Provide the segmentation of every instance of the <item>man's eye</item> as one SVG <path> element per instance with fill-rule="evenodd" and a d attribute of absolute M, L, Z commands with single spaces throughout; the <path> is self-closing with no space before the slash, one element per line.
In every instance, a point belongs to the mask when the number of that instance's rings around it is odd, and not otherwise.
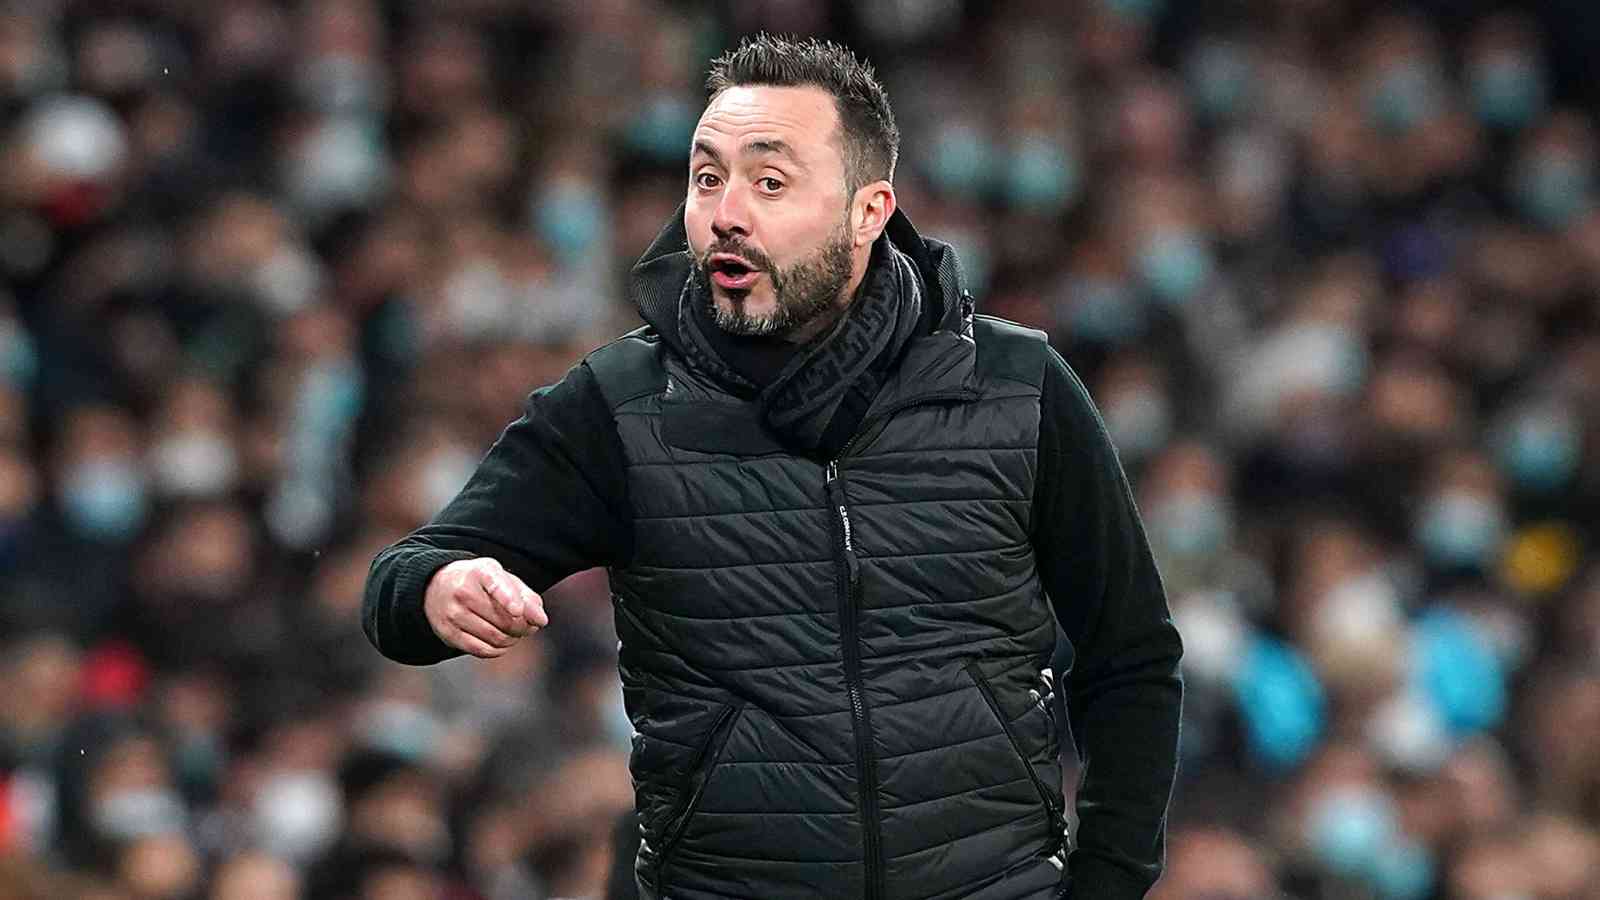
<path fill-rule="evenodd" d="M 718 180 L 717 176 L 708 172 L 702 172 L 696 176 L 696 182 L 700 187 L 709 189 L 716 187 Z"/>
<path fill-rule="evenodd" d="M 783 187 L 783 183 L 775 178 L 771 177 L 760 178 L 759 183 L 763 185 L 768 192 L 776 192 Z"/>

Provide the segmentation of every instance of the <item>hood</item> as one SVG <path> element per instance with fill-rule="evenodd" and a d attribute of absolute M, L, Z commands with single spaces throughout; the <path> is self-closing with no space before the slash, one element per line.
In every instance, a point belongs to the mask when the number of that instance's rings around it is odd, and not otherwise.
<path fill-rule="evenodd" d="M 685 350 L 678 323 L 678 306 L 693 265 L 684 224 L 685 204 L 681 203 L 630 272 L 626 293 L 646 323 L 653 327 L 667 344 L 680 353 Z M 905 254 L 914 264 L 922 285 L 924 302 L 930 305 L 924 320 L 933 322 L 932 332 L 946 332 L 970 337 L 974 303 L 968 290 L 953 248 L 943 242 L 920 235 L 902 210 L 896 210 L 879 239 Z"/>

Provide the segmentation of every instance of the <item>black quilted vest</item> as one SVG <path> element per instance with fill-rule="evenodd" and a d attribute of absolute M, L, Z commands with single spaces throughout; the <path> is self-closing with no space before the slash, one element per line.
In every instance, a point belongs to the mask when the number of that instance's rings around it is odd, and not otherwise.
<path fill-rule="evenodd" d="M 876 397 L 852 443 L 833 462 L 792 455 L 764 430 L 758 409 L 695 372 L 647 327 L 594 352 L 588 359 L 612 408 L 626 456 L 636 549 L 630 564 L 610 572 L 626 705 L 636 731 L 631 759 L 642 837 L 636 870 L 642 897 L 658 900 L 911 900 L 1040 900 L 1055 896 L 1065 855 L 1058 731 L 1046 696 L 1055 624 L 1037 575 L 1029 536 L 1046 347 L 1044 334 L 998 320 L 969 316 L 964 334 L 944 329 L 912 340 L 899 370 Z"/>

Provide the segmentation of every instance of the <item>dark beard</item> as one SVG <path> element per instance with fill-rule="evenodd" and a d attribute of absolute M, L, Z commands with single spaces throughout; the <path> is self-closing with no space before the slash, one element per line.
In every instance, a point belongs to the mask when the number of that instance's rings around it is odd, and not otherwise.
<path fill-rule="evenodd" d="M 696 265 L 694 277 L 700 280 L 713 320 L 726 333 L 741 336 L 785 336 L 822 317 L 837 312 L 839 299 L 852 275 L 851 242 L 846 224 L 842 222 L 813 255 L 786 268 L 773 267 L 764 255 L 738 246 L 718 243 L 707 249 Z M 715 251 L 735 253 L 762 267 L 771 282 L 776 300 L 775 310 L 770 316 L 756 317 L 746 313 L 744 303 L 749 291 L 725 291 L 732 303 L 732 309 L 725 310 L 718 305 L 711 291 L 708 260 Z"/>

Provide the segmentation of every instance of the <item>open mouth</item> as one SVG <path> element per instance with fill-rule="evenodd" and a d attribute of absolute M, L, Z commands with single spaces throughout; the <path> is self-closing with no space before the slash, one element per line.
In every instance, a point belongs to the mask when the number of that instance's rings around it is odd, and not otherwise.
<path fill-rule="evenodd" d="M 739 257 L 729 254 L 714 254 L 709 261 L 710 276 L 712 281 L 719 286 L 731 290 L 742 290 L 750 288 L 761 275 L 761 270 L 754 268 L 751 264 Z"/>

